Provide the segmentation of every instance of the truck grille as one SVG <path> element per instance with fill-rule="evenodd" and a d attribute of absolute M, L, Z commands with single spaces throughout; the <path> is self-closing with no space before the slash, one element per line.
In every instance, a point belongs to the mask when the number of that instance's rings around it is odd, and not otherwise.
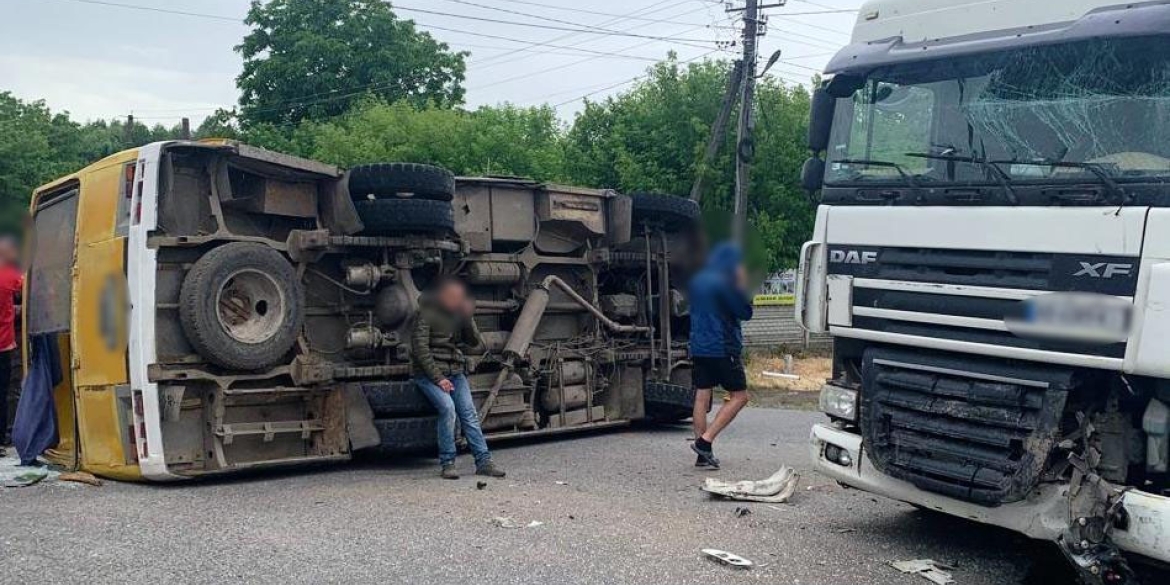
<path fill-rule="evenodd" d="M 1138 259 L 1133 257 L 1099 255 L 1004 251 L 996 251 L 830 245 L 829 250 L 829 273 L 885 280 L 1059 292 L 1086 292 L 1131 297 L 1135 293 L 1138 277 Z M 1132 265 L 1131 272 L 1111 278 L 1088 278 L 1075 276 L 1083 269 L 1083 263 L 1103 265 L 1110 264 Z"/>
<path fill-rule="evenodd" d="M 1036 486 L 1059 434 L 1061 416 L 1073 379 L 1071 370 L 1022 362 L 992 361 L 940 354 L 871 348 L 864 353 L 861 425 L 870 460 L 880 472 L 912 483 L 922 489 L 971 502 L 992 506 L 1021 500 Z"/>
<path fill-rule="evenodd" d="M 1127 351 L 1127 343 L 1020 336 L 1007 329 L 1005 320 L 1024 316 L 1024 299 L 1048 293 L 1071 292 L 1130 297 L 1135 293 L 1138 274 L 1138 258 L 1022 252 L 904 248 L 860 248 L 848 246 L 830 246 L 829 280 L 832 288 L 834 278 L 850 278 L 848 322 L 830 320 L 831 325 L 849 328 L 837 335 L 850 336 L 850 330 L 904 338 L 930 338 L 998 348 L 1012 348 L 1120 361 Z M 1127 267 L 1112 278 L 1094 278 L 1076 275 L 1087 265 Z"/>

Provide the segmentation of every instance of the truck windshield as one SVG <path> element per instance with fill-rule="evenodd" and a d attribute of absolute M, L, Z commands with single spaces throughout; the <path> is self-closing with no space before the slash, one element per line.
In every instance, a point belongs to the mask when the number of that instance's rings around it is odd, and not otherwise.
<path fill-rule="evenodd" d="M 865 85 L 851 97 L 838 100 L 825 183 L 831 187 L 882 182 L 905 184 L 899 167 L 923 185 L 970 184 L 996 185 L 1062 181 L 1095 182 L 1104 174 L 1116 183 L 1170 181 L 1170 52 L 1165 50 L 1170 36 L 1097 40 L 890 67 L 871 72 Z M 883 161 L 897 166 L 864 164 L 868 161 Z"/>

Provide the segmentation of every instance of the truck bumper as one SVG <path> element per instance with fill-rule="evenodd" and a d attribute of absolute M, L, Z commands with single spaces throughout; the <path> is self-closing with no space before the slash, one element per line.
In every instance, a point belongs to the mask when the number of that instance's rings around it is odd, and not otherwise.
<path fill-rule="evenodd" d="M 864 454 L 864 445 L 860 435 L 822 424 L 813 426 L 810 438 L 810 453 L 817 472 L 848 486 L 904 502 L 982 523 L 1002 527 L 1036 539 L 1055 540 L 1068 525 L 1067 484 L 1046 484 L 1036 489 L 1026 500 L 996 507 L 985 507 L 922 490 L 912 484 L 886 476 L 875 469 Z M 1114 543 L 1122 550 L 1164 562 L 1170 562 L 1170 498 L 1132 489 L 1125 496 L 1124 505 L 1128 518 L 1128 526 L 1115 528 L 1112 534 Z M 848 458 L 837 456 L 836 462 L 826 457 L 826 447 L 834 446 L 848 454 Z M 847 460 L 849 465 L 841 465 L 840 460 Z"/>

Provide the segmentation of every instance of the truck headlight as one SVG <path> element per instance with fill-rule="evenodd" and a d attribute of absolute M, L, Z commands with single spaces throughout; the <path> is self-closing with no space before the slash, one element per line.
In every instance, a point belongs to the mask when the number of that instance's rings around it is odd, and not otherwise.
<path fill-rule="evenodd" d="M 823 387 L 820 396 L 820 407 L 821 411 L 833 417 L 853 422 L 857 421 L 857 404 L 858 394 L 856 390 L 828 384 Z"/>

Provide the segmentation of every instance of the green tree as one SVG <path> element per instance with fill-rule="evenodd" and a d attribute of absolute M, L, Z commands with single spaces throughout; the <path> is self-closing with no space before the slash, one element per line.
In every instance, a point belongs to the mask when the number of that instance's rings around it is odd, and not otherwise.
<path fill-rule="evenodd" d="M 71 120 L 67 112 L 51 112 L 43 101 L 24 102 L 7 92 L 0 92 L 0 232 L 10 233 L 18 229 L 25 214 L 32 191 L 43 184 L 76 171 L 111 154 L 154 141 L 174 139 L 179 135 L 179 127 L 168 128 L 160 125 L 151 128 L 137 122 L 128 130 L 124 121 L 96 121 L 82 125 Z"/>
<path fill-rule="evenodd" d="M 483 107 L 470 111 L 432 107 L 417 108 L 405 102 L 388 104 L 375 99 L 366 99 L 351 112 L 323 122 L 305 121 L 290 132 L 278 126 L 261 124 L 248 128 L 242 138 L 249 143 L 343 166 L 382 161 L 420 162 L 440 165 L 462 175 L 488 174 L 525 176 L 543 180 L 558 180 L 564 175 L 560 125 L 550 107 L 522 108 L 513 106 Z"/>
<path fill-rule="evenodd" d="M 629 91 L 600 102 L 587 103 L 565 138 L 566 172 L 570 181 L 580 184 L 614 188 L 627 192 L 644 190 L 687 195 L 697 173 L 703 172 L 707 178 L 702 207 L 712 216 L 726 217 L 733 207 L 735 135 L 730 131 L 714 163 L 705 169 L 701 164 L 712 121 L 716 118 L 731 65 L 722 61 L 707 61 L 682 66 L 672 58 L 652 67 L 647 78 Z M 799 185 L 800 168 L 808 153 L 805 145 L 810 98 L 804 87 L 787 85 L 767 77 L 758 85 L 757 106 L 759 113 L 755 137 L 756 153 L 752 176 L 749 220 L 760 233 L 764 250 L 759 250 L 773 269 L 792 267 L 800 245 L 812 231 L 813 211 Z"/>
<path fill-rule="evenodd" d="M 236 81 L 241 93 L 241 119 L 245 126 L 258 123 L 291 124 L 305 119 L 322 120 L 345 113 L 365 95 L 375 95 L 389 102 L 404 100 L 420 108 L 430 103 L 445 108 L 463 103 L 464 53 L 450 51 L 447 45 L 416 29 L 412 21 L 399 20 L 385 1 L 372 0 L 253 0 L 246 21 L 253 29 L 236 49 L 244 58 L 243 71 Z"/>

